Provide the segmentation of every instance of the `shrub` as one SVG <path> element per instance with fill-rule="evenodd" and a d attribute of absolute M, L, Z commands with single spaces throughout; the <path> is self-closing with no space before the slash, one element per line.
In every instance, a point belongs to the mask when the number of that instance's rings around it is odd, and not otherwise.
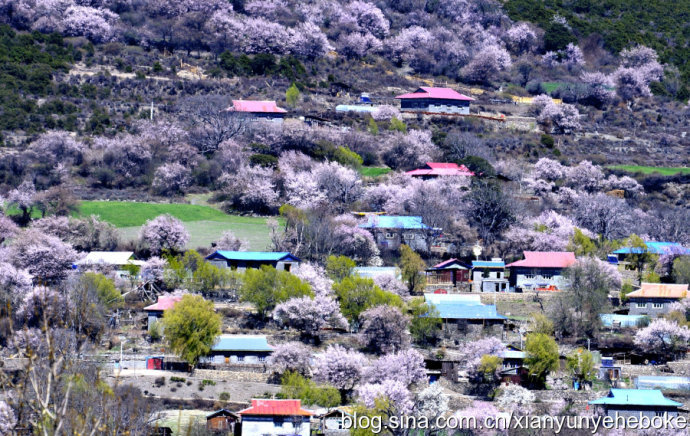
<path fill-rule="evenodd" d="M 207 379 L 203 379 L 201 382 L 201 385 L 205 386 L 209 385 L 211 386 L 215 386 L 216 384 L 216 382 L 212 380 Z"/>
<path fill-rule="evenodd" d="M 159 377 L 154 380 L 154 384 L 156 387 L 160 387 L 165 385 L 165 377 Z"/>
<path fill-rule="evenodd" d="M 553 147 L 555 143 L 554 138 L 550 135 L 546 134 L 542 134 L 541 137 L 541 141 L 540 139 L 541 144 L 549 148 Z"/>
<path fill-rule="evenodd" d="M 222 401 L 229 401 L 230 397 L 230 394 L 227 392 L 221 392 L 219 395 L 219 399 Z"/>
<path fill-rule="evenodd" d="M 187 380 L 184 378 L 175 376 L 171 376 L 173 377 L 170 377 L 170 381 L 173 382 L 179 382 L 183 383 Z"/>

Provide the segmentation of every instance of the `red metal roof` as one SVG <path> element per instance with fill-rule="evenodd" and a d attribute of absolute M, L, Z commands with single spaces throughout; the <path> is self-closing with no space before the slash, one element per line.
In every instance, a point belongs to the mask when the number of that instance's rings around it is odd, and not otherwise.
<path fill-rule="evenodd" d="M 553 268 L 565 268 L 571 266 L 576 260 L 574 252 L 539 252 L 525 251 L 524 254 L 525 259 L 506 265 L 508 267 L 530 267 Z"/>
<path fill-rule="evenodd" d="M 278 107 L 275 101 L 264 101 L 242 100 L 232 100 L 233 104 L 232 108 L 228 108 L 229 111 L 245 112 L 254 113 L 286 113 L 286 110 Z"/>
<path fill-rule="evenodd" d="M 429 87 L 421 87 L 414 92 L 401 95 L 394 97 L 397 99 L 409 99 L 430 98 L 452 100 L 474 101 L 474 99 L 459 93 L 451 88 Z"/>
<path fill-rule="evenodd" d="M 177 302 L 181 301 L 182 297 L 180 296 L 159 296 L 157 301 L 155 304 L 145 307 L 143 311 L 163 311 L 167 310 L 172 309 Z"/>
<path fill-rule="evenodd" d="M 452 258 L 437 264 L 430 268 L 431 269 L 442 269 L 454 264 L 457 263 L 459 267 L 459 269 L 462 269 L 467 270 L 468 268 L 464 265 L 457 259 L 456 258 Z"/>
<path fill-rule="evenodd" d="M 468 169 L 465 165 L 459 165 L 455 163 L 449 163 L 427 162 L 425 167 L 409 171 L 406 173 L 414 177 L 415 176 L 474 176 L 474 173 Z"/>
<path fill-rule="evenodd" d="M 262 415 L 285 416 L 309 416 L 314 415 L 310 412 L 301 408 L 301 400 L 278 400 L 256 399 L 252 399 L 252 406 L 236 413 L 243 415 Z"/>

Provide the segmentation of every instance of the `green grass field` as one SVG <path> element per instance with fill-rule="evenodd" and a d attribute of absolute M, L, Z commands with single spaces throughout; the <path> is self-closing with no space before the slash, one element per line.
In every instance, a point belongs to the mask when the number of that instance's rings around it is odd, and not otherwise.
<path fill-rule="evenodd" d="M 662 175 L 667 176 L 671 176 L 679 174 L 684 174 L 682 175 L 690 174 L 690 167 L 654 167 L 650 166 L 628 165 L 611 165 L 607 167 L 613 169 L 621 170 L 633 173 L 641 173 L 647 175 L 656 173 Z"/>
<path fill-rule="evenodd" d="M 268 218 L 230 215 L 212 207 L 198 204 L 176 204 L 111 201 L 81 201 L 77 216 L 82 217 L 92 215 L 99 215 L 101 220 L 106 221 L 117 227 L 123 240 L 131 240 L 136 239 L 140 228 L 146 221 L 162 214 L 169 214 L 183 221 L 190 234 L 189 248 L 195 248 L 203 246 L 209 246 L 211 242 L 219 238 L 223 231 L 230 230 L 237 236 L 248 240 L 252 250 L 266 250 L 270 243 L 270 230 L 267 224 Z"/>
<path fill-rule="evenodd" d="M 362 176 L 367 177 L 371 177 L 375 178 L 389 173 L 391 169 L 387 167 L 382 167 L 364 166 L 359 168 L 359 172 Z"/>
<path fill-rule="evenodd" d="M 560 82 L 542 82 L 541 84 L 545 92 L 549 94 L 559 88 L 566 85 L 566 83 Z"/>

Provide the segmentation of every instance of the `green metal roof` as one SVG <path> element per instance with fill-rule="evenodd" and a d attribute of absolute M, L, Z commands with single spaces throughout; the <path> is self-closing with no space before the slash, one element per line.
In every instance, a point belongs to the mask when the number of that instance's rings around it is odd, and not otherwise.
<path fill-rule="evenodd" d="M 267 352 L 274 350 L 267 342 L 266 336 L 258 335 L 220 335 L 210 350 L 217 351 L 263 351 Z"/>
<path fill-rule="evenodd" d="M 661 390 L 651 389 L 611 389 L 607 396 L 589 402 L 589 404 L 596 405 L 609 405 L 632 406 L 648 406 L 679 407 L 684 404 L 665 398 Z"/>

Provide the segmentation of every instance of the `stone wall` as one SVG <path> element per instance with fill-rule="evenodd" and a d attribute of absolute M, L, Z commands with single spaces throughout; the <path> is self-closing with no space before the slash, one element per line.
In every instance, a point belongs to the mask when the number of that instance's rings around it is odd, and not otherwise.
<path fill-rule="evenodd" d="M 194 371 L 195 377 L 212 380 L 236 381 L 257 382 L 266 383 L 270 377 L 270 373 L 262 373 L 242 371 L 214 370 L 204 369 L 198 369 Z"/>

